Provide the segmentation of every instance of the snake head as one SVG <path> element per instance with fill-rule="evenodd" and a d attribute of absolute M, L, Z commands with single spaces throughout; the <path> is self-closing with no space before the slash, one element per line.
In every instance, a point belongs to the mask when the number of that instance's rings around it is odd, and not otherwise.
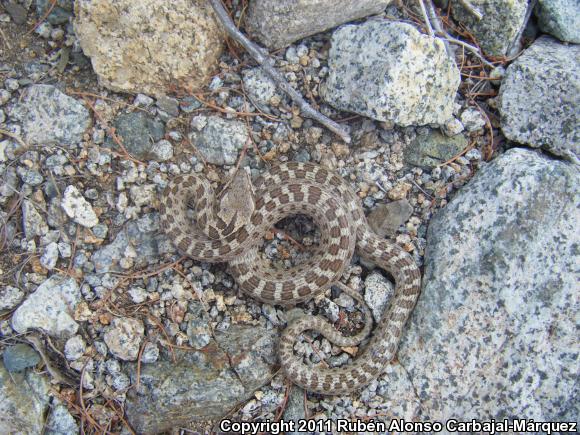
<path fill-rule="evenodd" d="M 233 179 L 219 195 L 215 204 L 215 217 L 225 223 L 226 227 L 221 231 L 223 237 L 249 224 L 251 218 L 255 209 L 254 192 L 254 188 L 249 175 L 245 170 L 241 169 L 236 172 Z"/>

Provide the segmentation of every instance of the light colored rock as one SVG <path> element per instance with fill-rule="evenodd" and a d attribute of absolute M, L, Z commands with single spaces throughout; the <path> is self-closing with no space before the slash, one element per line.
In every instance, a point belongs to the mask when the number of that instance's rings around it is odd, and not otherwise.
<path fill-rule="evenodd" d="M 517 59 L 508 68 L 500 89 L 500 101 L 501 127 L 503 132 L 508 139 L 535 147 L 540 147 L 553 153 L 577 161 L 580 153 L 580 45 L 565 45 L 548 36 L 540 38 Z"/>
<path fill-rule="evenodd" d="M 452 6 L 451 10 L 454 18 L 465 26 L 476 38 L 484 53 L 494 56 L 504 56 L 514 43 L 525 23 L 525 18 L 529 0 L 480 0 L 471 3 L 483 14 L 484 19 L 479 19 L 465 7 L 461 0 L 450 0 Z"/>
<path fill-rule="evenodd" d="M 394 294 L 394 284 L 383 276 L 380 272 L 372 272 L 365 280 L 365 288 L 364 299 L 370 309 L 371 309 L 375 322 L 379 322 L 388 303 Z"/>
<path fill-rule="evenodd" d="M 64 351 L 65 357 L 70 361 L 74 361 L 80 358 L 84 353 L 86 349 L 86 343 L 81 335 L 74 335 L 66 341 Z"/>
<path fill-rule="evenodd" d="M 197 149 L 202 155 L 206 162 L 218 165 L 232 165 L 236 163 L 239 151 L 243 148 L 244 144 L 249 140 L 249 133 L 244 122 L 236 120 L 229 120 L 216 116 L 205 117 L 205 122 L 199 131 L 193 131 L 190 135 L 190 139 Z"/>
<path fill-rule="evenodd" d="M 135 361 L 137 358 L 141 342 L 144 336 L 144 327 L 142 321 L 132 318 L 125 317 L 121 318 L 114 318 L 111 326 L 105 331 L 104 340 L 110 351 L 116 357 L 126 361 Z"/>
<path fill-rule="evenodd" d="M 67 337 L 76 333 L 78 325 L 71 316 L 81 298 L 79 287 L 73 278 L 57 275 L 53 275 L 42 283 L 17 309 L 12 315 L 12 326 L 15 331 L 23 333 L 29 329 L 38 328 L 43 329 L 48 335 L 59 337 L 63 336 Z"/>
<path fill-rule="evenodd" d="M 24 294 L 21 290 L 15 287 L 9 286 L 0 287 L 0 310 L 8 310 L 12 309 L 18 305 L 23 298 Z"/>
<path fill-rule="evenodd" d="M 460 134 L 450 137 L 446 136 L 436 130 L 431 130 L 423 134 L 418 134 L 416 138 L 404 148 L 404 158 L 407 163 L 427 169 L 435 167 L 443 163 L 457 155 L 468 146 L 468 141 L 466 135 Z"/>
<path fill-rule="evenodd" d="M 578 288 L 580 225 L 580 189 L 578 168 L 573 164 L 550 159 L 536 151 L 515 148 L 506 152 L 481 169 L 433 219 L 429 225 L 422 292 L 399 349 L 398 358 L 409 374 L 421 403 L 422 418 L 441 421 L 460 416 L 465 421 L 520 415 L 536 421 L 576 421 L 580 412 L 577 392 L 579 343 L 578 338 L 580 295 Z"/>
<path fill-rule="evenodd" d="M 77 100 L 63 93 L 53 86 L 37 84 L 26 88 L 20 100 L 15 106 L 10 113 L 11 118 L 21 122 L 25 141 L 30 144 L 46 145 L 50 144 L 67 145 L 75 145 L 81 142 L 85 131 L 91 126 L 91 118 L 87 109 Z"/>
<path fill-rule="evenodd" d="M 68 216 L 80 225 L 90 228 L 98 224 L 98 219 L 91 205 L 82 195 L 75 186 L 69 185 L 65 190 L 61 204 L 62 207 Z"/>
<path fill-rule="evenodd" d="M 32 202 L 28 200 L 24 200 L 22 204 L 23 220 L 23 225 L 25 236 L 29 240 L 37 236 L 43 236 L 47 234 L 49 229 L 46 221 L 40 214 Z"/>
<path fill-rule="evenodd" d="M 246 27 L 251 36 L 264 45 L 272 49 L 282 48 L 297 40 L 332 28 L 344 23 L 382 12 L 392 0 L 359 0 L 355 2 L 347 0 L 254 0 L 249 5 Z"/>
<path fill-rule="evenodd" d="M 65 405 L 56 399 L 52 405 L 50 414 L 46 423 L 46 429 L 44 433 L 47 435 L 70 435 L 79 433 L 79 428 L 74 418 L 70 413 Z"/>
<path fill-rule="evenodd" d="M 28 368 L 36 366 L 41 360 L 39 355 L 30 345 L 23 343 L 19 343 L 5 348 L 2 355 L 4 366 L 8 372 L 14 373 L 23 371 Z"/>
<path fill-rule="evenodd" d="M 56 242 L 52 242 L 44 247 L 43 253 L 40 259 L 42 266 L 49 270 L 54 269 L 58 260 L 59 256 L 58 244 Z"/>
<path fill-rule="evenodd" d="M 32 371 L 28 371 L 24 373 L 9 373 L 0 361 L 0 433 L 14 435 L 42 434 L 45 420 L 45 413 L 48 406 L 50 385 L 46 378 Z"/>
<path fill-rule="evenodd" d="M 441 41 L 420 33 L 411 25 L 399 22 L 369 21 L 359 25 L 346 25 L 333 32 L 329 57 L 329 77 L 321 89 L 321 95 L 330 104 L 341 110 L 349 111 L 381 121 L 391 121 L 401 126 L 435 124 L 444 124 L 452 115 L 454 99 L 460 81 L 459 72 L 453 60 L 449 58 Z"/>
<path fill-rule="evenodd" d="M 269 113 L 271 112 L 269 107 L 271 98 L 276 95 L 280 95 L 274 82 L 263 72 L 261 68 L 258 67 L 249 69 L 243 71 L 243 82 L 245 91 L 246 91 L 251 102 L 255 105 L 262 111 Z"/>
<path fill-rule="evenodd" d="M 181 90 L 191 92 L 203 86 L 214 70 L 223 48 L 224 34 L 216 20 L 209 4 L 203 0 L 176 0 L 169 2 L 161 2 L 154 0 L 144 0 L 137 2 L 130 0 L 80 0 L 75 3 L 75 29 L 84 53 L 89 57 L 102 85 L 116 91 L 161 95 Z"/>
<path fill-rule="evenodd" d="M 538 23 L 541 30 L 552 35 L 562 41 L 576 43 L 580 43 L 580 4 L 578 0 L 539 0 L 534 11 L 538 18 Z"/>

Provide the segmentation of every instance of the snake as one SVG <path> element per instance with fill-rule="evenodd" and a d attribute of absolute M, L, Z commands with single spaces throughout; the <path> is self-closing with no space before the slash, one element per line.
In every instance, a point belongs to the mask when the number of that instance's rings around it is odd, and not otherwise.
<path fill-rule="evenodd" d="M 361 295 L 344 284 L 340 287 L 357 301 L 369 319 L 360 332 L 353 336 L 344 336 L 323 316 L 303 315 L 291 321 L 281 335 L 278 347 L 280 365 L 286 377 L 306 390 L 324 395 L 348 394 L 362 388 L 380 375 L 396 353 L 403 330 L 420 294 L 421 278 L 420 270 L 410 254 L 396 244 L 378 236 L 369 226 L 359 198 L 346 180 L 330 169 L 308 162 L 285 162 L 273 164 L 253 182 L 246 170 L 240 169 L 225 188 L 216 194 L 209 181 L 199 174 L 176 175 L 167 185 L 160 200 L 160 226 L 181 254 L 206 263 L 228 263 L 228 270 L 242 292 L 259 301 L 273 305 L 292 306 L 310 299 L 338 282 L 355 254 L 382 269 L 395 280 L 395 291 L 365 347 L 349 364 L 337 367 L 327 367 L 305 363 L 303 357 L 294 354 L 294 346 L 305 331 L 320 333 L 336 346 L 357 346 L 371 332 L 372 316 Z M 307 260 L 288 268 L 276 269 L 260 255 L 260 247 L 268 231 L 281 219 L 299 214 L 310 217 L 320 230 L 320 242 Z M 195 217 L 191 216 L 190 205 L 194 208 Z"/>

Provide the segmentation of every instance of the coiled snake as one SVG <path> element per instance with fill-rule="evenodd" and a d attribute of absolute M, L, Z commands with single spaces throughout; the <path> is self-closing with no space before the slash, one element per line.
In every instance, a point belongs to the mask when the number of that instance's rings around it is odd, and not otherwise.
<path fill-rule="evenodd" d="M 360 256 L 388 272 L 395 280 L 395 293 L 364 352 L 349 365 L 335 368 L 320 368 L 307 365 L 293 351 L 294 344 L 301 333 L 307 330 L 316 330 L 337 346 L 351 346 L 359 344 L 371 329 L 370 316 L 363 331 L 352 337 L 344 337 L 323 317 L 300 317 L 284 330 L 280 341 L 279 360 L 287 377 L 307 390 L 323 394 L 342 394 L 361 388 L 380 374 L 387 363 L 394 357 L 404 325 L 413 309 L 420 290 L 420 272 L 410 255 L 396 245 L 378 237 L 369 227 L 357 196 L 347 183 L 337 174 L 314 164 L 290 162 L 273 166 L 253 184 L 244 171 L 239 171 L 230 185 L 216 199 L 212 188 L 204 178 L 194 175 L 178 176 L 166 188 L 160 205 L 161 226 L 181 253 L 197 260 L 208 262 L 228 262 L 230 272 L 242 291 L 263 302 L 288 306 L 310 299 L 339 280 L 355 249 Z M 318 225 L 321 235 L 320 244 L 310 259 L 290 269 L 276 271 L 259 258 L 259 247 L 265 234 L 279 220 L 294 214 L 308 215 Z M 187 214 L 188 200 L 194 201 L 197 225 L 193 225 Z M 368 317 L 368 309 L 357 292 L 346 288 L 349 294 L 361 302 Z"/>

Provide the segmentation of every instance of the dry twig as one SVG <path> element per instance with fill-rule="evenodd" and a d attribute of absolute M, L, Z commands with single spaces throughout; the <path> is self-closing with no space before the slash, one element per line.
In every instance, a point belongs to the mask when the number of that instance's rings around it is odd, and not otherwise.
<path fill-rule="evenodd" d="M 294 89 L 289 84 L 277 70 L 273 67 L 273 62 L 269 57 L 266 51 L 248 39 L 245 35 L 240 32 L 223 6 L 220 0 L 208 0 L 220 21 L 229 35 L 244 47 L 255 61 L 259 64 L 262 69 L 275 83 L 284 92 L 298 105 L 303 115 L 317 121 L 342 138 L 346 143 L 350 143 L 351 139 L 349 134 L 345 128 L 322 114 L 311 107 L 301 95 Z"/>

